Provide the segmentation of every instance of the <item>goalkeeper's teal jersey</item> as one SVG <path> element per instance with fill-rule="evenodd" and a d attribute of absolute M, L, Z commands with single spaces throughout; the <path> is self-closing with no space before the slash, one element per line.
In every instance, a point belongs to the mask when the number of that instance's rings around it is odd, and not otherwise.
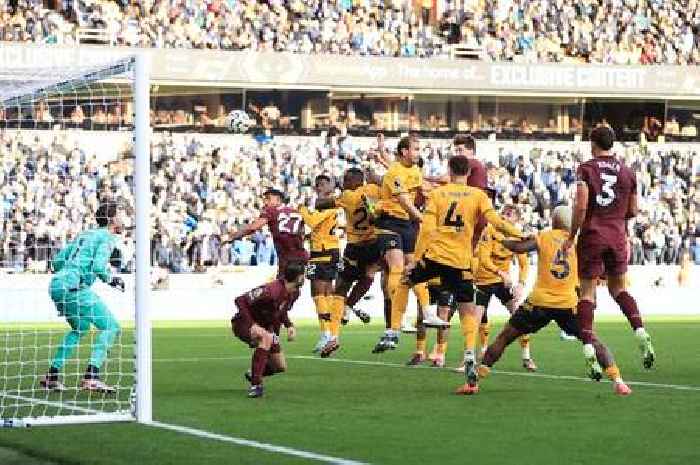
<path fill-rule="evenodd" d="M 54 271 L 63 275 L 70 275 L 79 277 L 79 287 L 83 288 L 91 286 L 97 278 L 108 284 L 111 279 L 111 268 L 109 262 L 111 255 L 116 243 L 116 238 L 103 227 L 82 232 L 53 258 L 53 267 Z"/>

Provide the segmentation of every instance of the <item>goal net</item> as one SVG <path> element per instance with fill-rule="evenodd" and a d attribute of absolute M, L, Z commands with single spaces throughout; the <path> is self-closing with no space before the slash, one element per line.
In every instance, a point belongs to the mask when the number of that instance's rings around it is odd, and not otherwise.
<path fill-rule="evenodd" d="M 53 60 L 47 64 L 8 59 L 0 52 L 0 297 L 0 426 L 9 427 L 134 420 L 150 421 L 150 328 L 143 311 L 147 290 L 147 223 L 136 218 L 148 218 L 148 203 L 136 199 L 148 194 L 148 99 L 147 66 L 141 57 L 128 57 L 90 65 L 68 60 L 64 63 Z"/>

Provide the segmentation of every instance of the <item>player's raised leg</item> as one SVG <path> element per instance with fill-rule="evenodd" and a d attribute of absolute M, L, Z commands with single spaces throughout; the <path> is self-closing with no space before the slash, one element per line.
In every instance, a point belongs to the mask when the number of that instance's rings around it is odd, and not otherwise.
<path fill-rule="evenodd" d="M 655 352 L 652 344 L 651 337 L 646 330 L 635 299 L 630 294 L 626 288 L 626 274 L 609 276 L 607 281 L 610 294 L 618 305 L 625 316 L 634 332 L 635 336 L 638 340 L 639 346 L 642 356 L 642 362 L 644 367 L 648 369 L 653 366 L 655 359 Z"/>

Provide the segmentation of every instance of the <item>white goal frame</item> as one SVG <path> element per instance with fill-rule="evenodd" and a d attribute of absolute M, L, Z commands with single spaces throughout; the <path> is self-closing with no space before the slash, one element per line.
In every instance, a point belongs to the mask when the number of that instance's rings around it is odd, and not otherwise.
<path fill-rule="evenodd" d="M 133 129 L 134 143 L 133 147 L 134 161 L 135 201 L 135 376 L 135 383 L 132 390 L 131 411 L 103 412 L 83 407 L 40 399 L 36 399 L 37 404 L 59 407 L 75 413 L 66 415 L 0 419 L 0 428 L 8 427 L 53 426 L 58 425 L 134 421 L 144 424 L 152 424 L 152 328 L 149 314 L 150 304 L 150 218 L 151 208 L 150 185 L 150 53 L 144 51 L 118 60 L 130 62 L 133 66 L 133 93 L 134 125 Z M 13 395 L 2 392 L 7 397 L 12 399 Z"/>

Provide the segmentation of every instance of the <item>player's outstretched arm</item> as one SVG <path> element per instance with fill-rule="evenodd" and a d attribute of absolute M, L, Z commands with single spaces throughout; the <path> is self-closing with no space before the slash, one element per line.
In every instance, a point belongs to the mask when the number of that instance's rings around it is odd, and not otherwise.
<path fill-rule="evenodd" d="M 521 254 L 537 250 L 537 242 L 534 237 L 530 237 L 519 241 L 507 240 L 502 241 L 502 245 L 507 249 L 515 253 Z"/>
<path fill-rule="evenodd" d="M 569 238 L 564 245 L 564 252 L 568 251 L 571 247 L 576 238 L 585 219 L 587 209 L 589 192 L 587 184 L 583 181 L 578 181 L 576 193 L 574 201 L 573 215 L 571 228 Z"/>
<path fill-rule="evenodd" d="M 260 217 L 251 223 L 229 234 L 222 237 L 222 242 L 232 242 L 248 235 L 252 234 L 260 229 L 268 223 L 268 218 Z"/>
<path fill-rule="evenodd" d="M 521 238 L 523 235 L 519 228 L 514 225 L 503 218 L 491 208 L 486 210 L 485 211 L 484 216 L 488 223 L 494 226 L 497 230 L 501 232 L 505 235 L 510 237 Z M 489 203 L 490 206 L 490 200 Z"/>

